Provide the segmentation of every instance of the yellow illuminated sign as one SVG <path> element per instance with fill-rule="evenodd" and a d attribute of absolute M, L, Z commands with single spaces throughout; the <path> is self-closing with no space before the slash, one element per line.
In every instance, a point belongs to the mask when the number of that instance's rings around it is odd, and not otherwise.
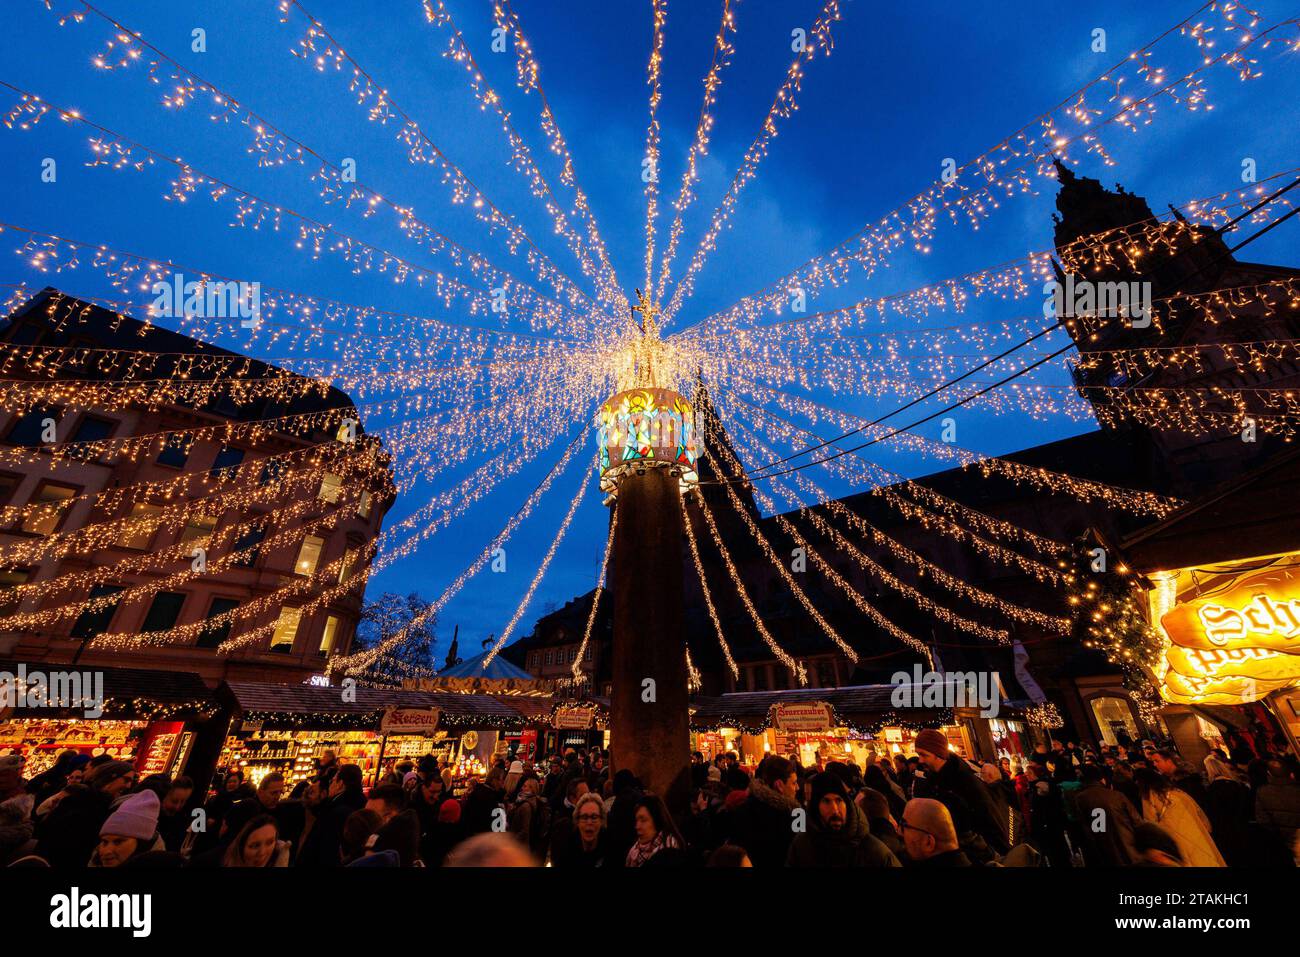
<path fill-rule="evenodd" d="M 1161 695 L 1174 703 L 1239 704 L 1259 699 L 1277 689 L 1300 685 L 1300 579 L 1294 564 L 1275 563 L 1268 568 L 1245 575 L 1223 590 L 1209 589 L 1195 599 L 1170 606 L 1166 600 L 1158 609 L 1160 625 L 1166 637 Z"/>

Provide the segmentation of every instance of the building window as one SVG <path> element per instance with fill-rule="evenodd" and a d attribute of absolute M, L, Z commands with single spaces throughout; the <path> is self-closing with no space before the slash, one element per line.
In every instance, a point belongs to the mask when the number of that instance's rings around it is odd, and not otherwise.
<path fill-rule="evenodd" d="M 112 602 L 95 610 L 88 609 L 82 612 L 73 626 L 71 637 L 84 640 L 94 638 L 106 632 L 121 600 Z M 99 585 L 91 589 L 89 599 L 93 600 L 121 593 L 125 586 Z"/>
<path fill-rule="evenodd" d="M 265 519 L 259 517 L 253 521 L 240 537 L 235 544 L 235 553 L 241 553 L 241 557 L 234 560 L 234 564 L 239 567 L 252 568 L 258 557 L 259 551 L 258 547 L 266 535 Z"/>
<path fill-rule="evenodd" d="M 157 592 L 154 597 L 140 630 L 144 632 L 154 632 L 169 631 L 176 623 L 179 618 L 186 596 L 184 592 Z"/>
<path fill-rule="evenodd" d="M 314 574 L 317 566 L 324 543 L 324 539 L 314 536 L 306 536 L 301 544 L 294 570 L 297 575 L 310 576 Z"/>
<path fill-rule="evenodd" d="M 540 653 L 535 651 L 531 655 L 530 664 L 531 668 L 535 670 L 540 665 Z"/>
<path fill-rule="evenodd" d="M 270 650 L 275 652 L 290 653 L 295 640 L 301 617 L 301 608 L 295 607 L 282 607 L 270 644 Z"/>
<path fill-rule="evenodd" d="M 270 457 L 265 460 L 261 473 L 260 484 L 264 485 L 271 484 L 278 482 L 282 479 L 287 467 L 285 460 L 279 457 Z"/>
<path fill-rule="evenodd" d="M 358 505 L 358 513 L 359 517 L 366 519 L 370 517 L 372 505 L 372 497 L 370 492 L 363 490 L 360 495 Z"/>
<path fill-rule="evenodd" d="M 151 517 L 156 516 L 162 512 L 163 507 L 147 503 L 134 503 L 128 517 L 130 521 L 121 531 L 115 543 L 120 547 L 142 550 L 149 549 L 160 523 L 157 519 L 150 521 Z"/>
<path fill-rule="evenodd" d="M 340 477 L 331 473 L 327 473 L 322 479 L 321 488 L 317 497 L 331 503 L 337 502 L 341 494 L 342 482 Z"/>
<path fill-rule="evenodd" d="M 77 492 L 75 488 L 42 482 L 28 506 L 37 506 L 37 510 L 25 518 L 22 527 L 24 531 L 39 535 L 49 535 L 57 529 Z"/>
<path fill-rule="evenodd" d="M 199 541 L 206 542 L 216 524 L 216 518 L 204 515 L 196 515 L 188 518 L 179 540 L 181 544 Z"/>
<path fill-rule="evenodd" d="M 232 625 L 230 619 L 218 624 L 205 624 L 198 637 L 196 646 L 206 648 L 216 648 L 228 638 Z M 231 611 L 239 606 L 239 600 L 229 598 L 215 597 L 211 603 L 205 619 L 212 619 Z"/>
<path fill-rule="evenodd" d="M 53 420 L 57 424 L 61 414 L 61 410 L 49 407 L 39 407 L 33 409 L 19 419 L 9 432 L 6 441 L 7 445 L 35 447 L 46 444 L 46 420 Z"/>
<path fill-rule="evenodd" d="M 323 657 L 327 657 L 330 653 L 338 636 L 340 625 L 340 621 L 338 617 L 330 615 L 326 619 L 318 654 Z"/>
<path fill-rule="evenodd" d="M 553 654 L 550 650 L 545 653 L 545 666 L 551 666 L 553 659 Z"/>
<path fill-rule="evenodd" d="M 189 436 L 177 433 L 167 435 L 163 442 L 162 448 L 156 460 L 158 464 L 179 469 L 184 468 L 193 446 L 193 439 Z"/>
<path fill-rule="evenodd" d="M 18 599 L 10 597 L 12 589 L 19 585 L 25 584 L 31 577 L 31 569 L 11 569 L 9 570 L 0 570 L 0 615 L 6 615 L 14 613 L 18 608 Z"/>
<path fill-rule="evenodd" d="M 245 456 L 245 450 L 229 446 L 223 446 L 219 451 L 209 472 L 211 476 L 221 481 L 227 481 L 235 478 L 240 464 Z"/>
<path fill-rule="evenodd" d="M 83 416 L 71 439 L 72 443 L 83 443 L 101 441 L 110 437 L 116 426 L 116 422 L 87 415 Z M 96 459 L 100 453 L 96 453 L 89 450 L 76 449 L 68 457 L 83 461 Z"/>
<path fill-rule="evenodd" d="M 8 504 L 21 481 L 21 477 L 8 475 L 0 475 L 0 505 Z"/>
<path fill-rule="evenodd" d="M 592 648 L 590 644 L 585 648 L 583 657 L 585 661 L 590 662 L 592 659 Z"/>
<path fill-rule="evenodd" d="M 356 551 L 348 548 L 345 552 L 340 562 L 338 582 L 341 584 L 348 579 L 351 574 L 352 568 L 356 558 Z"/>

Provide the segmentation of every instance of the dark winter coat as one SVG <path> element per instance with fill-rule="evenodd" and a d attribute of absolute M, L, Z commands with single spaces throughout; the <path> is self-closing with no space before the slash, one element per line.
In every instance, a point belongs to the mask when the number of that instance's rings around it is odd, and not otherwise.
<path fill-rule="evenodd" d="M 727 815 L 727 842 L 744 848 L 754 867 L 779 867 L 784 865 L 791 843 L 795 836 L 792 827 L 792 812 L 797 806 L 796 802 L 755 778 L 750 784 L 746 801 Z"/>
<path fill-rule="evenodd" d="M 36 854 L 46 860 L 52 868 L 81 868 L 87 865 L 98 844 L 100 829 L 110 812 L 113 800 L 104 792 L 81 783 L 69 787 L 66 795 L 38 826 Z"/>
<path fill-rule="evenodd" d="M 388 850 L 397 851 L 401 866 L 406 867 L 414 866 L 421 859 L 420 848 L 420 822 L 416 813 L 410 808 L 395 815 L 377 831 L 370 849 L 377 852 Z"/>
<path fill-rule="evenodd" d="M 504 807 L 504 790 L 487 787 L 486 783 L 478 782 L 465 799 L 460 824 L 466 837 L 493 830 L 494 813 L 496 809 Z"/>
<path fill-rule="evenodd" d="M 790 845 L 785 866 L 797 868 L 860 867 L 901 867 L 898 858 L 881 842 L 870 834 L 865 816 L 851 800 L 846 805 L 846 818 L 844 826 L 837 832 L 825 827 L 816 811 L 809 813 L 806 833 L 795 835 Z"/>
<path fill-rule="evenodd" d="M 970 815 L 969 827 L 980 835 L 994 852 L 1000 855 L 1009 850 L 1008 828 L 1009 824 L 1005 811 L 999 811 L 998 806 L 988 788 L 965 761 L 956 755 L 951 755 L 934 776 L 935 783 L 939 789 L 956 795 L 964 804 Z"/>
<path fill-rule="evenodd" d="M 1084 836 L 1087 864 L 1094 866 L 1119 867 L 1130 866 L 1136 862 L 1138 856 L 1134 847 L 1134 829 L 1143 822 L 1140 815 L 1125 795 L 1101 784 L 1092 784 L 1077 790 L 1074 800 L 1081 831 Z M 1104 811 L 1104 817 L 1097 817 L 1096 810 Z M 1099 821 L 1105 824 L 1093 824 Z"/>
<path fill-rule="evenodd" d="M 583 848 L 580 835 L 575 828 L 570 830 L 567 839 L 552 850 L 552 867 L 591 868 L 617 866 L 618 862 L 612 861 L 607 829 L 600 830 L 595 848 L 589 851 Z"/>
<path fill-rule="evenodd" d="M 317 807 L 315 822 L 303 842 L 298 854 L 296 865 L 308 867 L 341 867 L 341 844 L 344 827 L 350 814 L 365 807 L 365 797 L 359 789 L 354 791 L 345 791 L 324 801 Z"/>
<path fill-rule="evenodd" d="M 909 859 L 909 867 L 922 868 L 973 867 L 973 863 L 962 850 L 958 849 L 940 853 L 924 860 L 917 861 Z"/>

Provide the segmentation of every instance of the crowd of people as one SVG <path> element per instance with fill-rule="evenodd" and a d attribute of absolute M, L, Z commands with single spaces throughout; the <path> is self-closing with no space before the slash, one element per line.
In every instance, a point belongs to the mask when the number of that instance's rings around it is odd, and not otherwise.
<path fill-rule="evenodd" d="M 501 755 L 478 781 L 455 796 L 450 767 L 431 755 L 398 765 L 367 791 L 361 768 L 325 752 L 311 777 L 287 792 L 284 776 L 269 772 L 253 783 L 237 768 L 224 769 L 201 791 L 189 777 L 138 776 L 131 763 L 67 751 L 48 770 L 27 780 L 20 755 L 0 756 L 0 866 L 68 867 L 401 867 L 420 866 L 687 867 L 1254 866 L 1295 866 L 1300 855 L 1300 768 L 1292 754 L 1213 751 L 1196 770 L 1173 750 L 1150 742 L 1095 750 L 1055 741 L 1023 759 L 973 763 L 953 752 L 941 731 L 924 729 L 913 739 L 914 755 L 870 755 L 865 767 L 829 759 L 805 768 L 788 756 L 768 755 L 751 771 L 732 753 L 691 757 L 689 804 L 672 814 L 662 795 L 650 794 L 627 768 L 611 774 L 607 751 L 570 749 L 539 764 L 512 754 Z"/>

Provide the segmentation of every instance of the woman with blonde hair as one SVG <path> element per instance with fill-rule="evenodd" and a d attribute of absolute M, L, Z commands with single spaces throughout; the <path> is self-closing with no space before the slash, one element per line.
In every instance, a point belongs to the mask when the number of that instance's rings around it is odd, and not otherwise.
<path fill-rule="evenodd" d="M 573 827 L 569 839 L 552 851 L 552 867 L 589 867 L 618 866 L 608 851 L 607 815 L 604 803 L 600 796 L 590 791 L 576 799 L 573 811 Z"/>
<path fill-rule="evenodd" d="M 1210 821 L 1196 801 L 1158 772 L 1145 770 L 1137 778 L 1143 819 L 1161 826 L 1176 842 L 1185 866 L 1194 867 L 1226 867 L 1225 862 L 1212 836 Z"/>

